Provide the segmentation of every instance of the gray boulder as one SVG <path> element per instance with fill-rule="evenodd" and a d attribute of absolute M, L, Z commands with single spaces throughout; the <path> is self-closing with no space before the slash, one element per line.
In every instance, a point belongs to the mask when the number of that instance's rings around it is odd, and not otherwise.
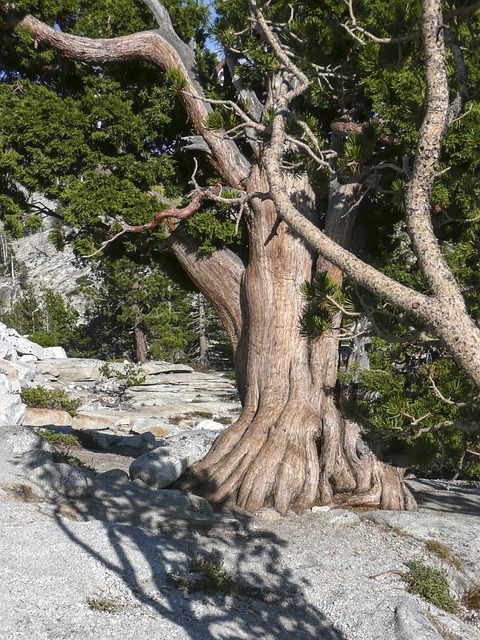
<path fill-rule="evenodd" d="M 20 464 L 26 469 L 35 469 L 43 465 L 49 464 L 53 463 L 53 453 L 45 449 L 32 449 L 27 451 L 20 456 Z"/>
<path fill-rule="evenodd" d="M 54 449 L 46 441 L 31 428 L 18 425 L 9 425 L 0 427 L 0 450 L 9 453 L 13 457 L 19 457 L 31 450 L 40 450 L 51 451 Z"/>
<path fill-rule="evenodd" d="M 39 359 L 44 359 L 44 349 L 39 345 L 23 337 L 11 336 L 8 339 L 8 341 L 15 349 L 18 355 L 32 355 Z"/>
<path fill-rule="evenodd" d="M 67 358 L 67 355 L 63 347 L 57 346 L 52 347 L 47 347 L 43 349 L 44 353 L 44 359 L 59 359 Z"/>
<path fill-rule="evenodd" d="M 8 360 L 12 360 L 16 358 L 16 352 L 15 350 L 10 343 L 4 340 L 0 340 L 0 358 L 3 359 Z"/>
<path fill-rule="evenodd" d="M 50 496 L 55 496 L 59 494 L 69 498 L 78 498 L 91 496 L 93 492 L 93 480 L 95 474 L 91 471 L 79 468 L 63 463 L 47 463 L 32 469 L 29 475 L 30 480 L 43 495 Z"/>
<path fill-rule="evenodd" d="M 129 471 L 131 479 L 139 479 L 151 487 L 159 489 L 168 486 L 178 479 L 187 468 L 194 462 L 200 459 L 208 452 L 219 432 L 204 430 L 193 430 L 172 435 L 166 441 L 166 446 L 160 446 L 152 451 L 139 457 L 130 466 Z"/>
<path fill-rule="evenodd" d="M 0 372 L 6 374 L 10 379 L 27 380 L 32 380 L 36 375 L 35 368 L 33 364 L 22 361 L 10 361 L 6 359 L 0 359 Z"/>
<path fill-rule="evenodd" d="M 158 448 L 137 458 L 130 466 L 129 473 L 132 480 L 138 479 L 154 489 L 161 489 L 167 487 L 180 477 L 190 464 L 188 457 L 176 455 L 175 451 L 167 447 L 158 447 Z"/>
<path fill-rule="evenodd" d="M 105 362 L 94 359 L 70 358 L 57 358 L 41 360 L 37 364 L 37 372 L 57 378 L 66 383 L 96 380 L 102 377 L 101 369 Z"/>
<path fill-rule="evenodd" d="M 7 377 L 4 373 L 0 373 L 0 393 L 9 394 L 19 394 L 21 391 L 21 385 L 18 379 L 14 378 Z"/>

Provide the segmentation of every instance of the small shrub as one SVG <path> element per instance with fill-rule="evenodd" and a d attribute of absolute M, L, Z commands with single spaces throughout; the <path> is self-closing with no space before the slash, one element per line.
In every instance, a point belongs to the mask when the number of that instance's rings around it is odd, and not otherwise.
<path fill-rule="evenodd" d="M 53 454 L 53 463 L 63 463 L 68 464 L 73 467 L 91 471 L 96 473 L 96 470 L 92 467 L 86 464 L 77 457 L 72 455 L 70 451 L 55 451 Z"/>
<path fill-rule="evenodd" d="M 419 595 L 431 603 L 440 608 L 453 613 L 457 607 L 456 603 L 450 593 L 448 582 L 445 572 L 434 567 L 428 566 L 421 562 L 415 561 L 409 562 L 409 572 L 403 575 L 403 579 L 406 583 L 408 592 Z"/>
<path fill-rule="evenodd" d="M 211 557 L 206 558 L 194 554 L 191 561 L 191 572 L 200 574 L 201 578 L 196 583 L 196 589 L 210 593 L 221 593 L 227 595 L 231 595 L 235 593 L 237 589 L 232 575 L 223 569 L 222 563 Z"/>
<path fill-rule="evenodd" d="M 50 429 L 39 429 L 38 433 L 41 437 L 52 445 L 71 446 L 77 447 L 82 445 L 79 439 L 74 433 L 64 433 Z"/>
<path fill-rule="evenodd" d="M 190 573 L 194 575 L 193 577 L 174 574 L 170 574 L 170 579 L 176 587 L 188 593 L 199 592 L 199 591 L 211 594 L 238 595 L 243 592 L 235 583 L 232 575 L 223 569 L 222 563 L 211 557 L 206 558 L 198 556 L 194 554 L 191 560 L 190 567 Z M 197 573 L 198 577 L 194 577 Z"/>
<path fill-rule="evenodd" d="M 459 559 L 455 557 L 449 547 L 439 541 L 432 539 L 426 541 L 426 548 L 431 552 L 441 559 L 445 561 L 460 571 L 464 571 L 463 565 Z"/>
<path fill-rule="evenodd" d="M 89 598 L 87 602 L 90 609 L 101 612 L 110 613 L 115 613 L 117 610 L 117 606 L 114 601 L 104 598 L 97 597 Z"/>
<path fill-rule="evenodd" d="M 21 393 L 22 400 L 28 407 L 37 408 L 54 409 L 66 411 L 72 415 L 76 415 L 78 409 L 81 404 L 81 400 L 73 399 L 63 390 L 53 390 L 40 386 L 27 389 L 23 389 Z"/>
<path fill-rule="evenodd" d="M 143 371 L 141 364 L 136 364 L 127 362 L 123 366 L 123 370 L 112 367 L 112 363 L 107 362 L 99 369 L 102 375 L 108 378 L 115 378 L 118 380 L 123 380 L 127 388 L 142 385 L 146 378 L 146 376 Z"/>
<path fill-rule="evenodd" d="M 213 419 L 213 413 L 209 411 L 196 410 L 191 413 L 192 418 L 193 417 L 198 417 L 206 419 Z"/>

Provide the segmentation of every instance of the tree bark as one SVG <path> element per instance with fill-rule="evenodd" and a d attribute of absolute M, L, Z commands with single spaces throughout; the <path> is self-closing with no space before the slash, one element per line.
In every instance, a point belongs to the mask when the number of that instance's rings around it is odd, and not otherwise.
<path fill-rule="evenodd" d="M 134 340 L 136 356 L 136 361 L 139 363 L 145 363 L 148 358 L 148 345 L 144 328 L 142 323 L 140 314 L 136 313 L 134 321 Z"/>
<path fill-rule="evenodd" d="M 316 504 L 365 504 L 387 508 L 415 508 L 415 502 L 402 480 L 403 472 L 381 462 L 370 451 L 361 457 L 357 453 L 358 427 L 343 419 L 337 406 L 335 393 L 338 353 L 338 341 L 333 331 L 312 342 L 301 335 L 299 324 L 303 303 L 299 286 L 310 278 L 318 267 L 340 282 L 342 274 L 332 265 L 322 260 L 280 221 L 271 202 L 253 199 L 254 216 L 250 226 L 250 257 L 244 280 L 245 312 L 245 331 L 248 345 L 245 377 L 247 384 L 244 406 L 239 420 L 223 432 L 205 458 L 192 466 L 178 485 L 206 496 L 212 502 L 228 507 L 233 505 L 251 511 L 269 503 L 283 515 L 291 508 L 300 512 Z M 337 185 L 326 223 L 339 242 L 349 242 L 352 231 L 356 185 Z M 301 208 L 304 215 L 317 222 L 312 192 L 305 179 L 290 179 L 283 186 Z M 250 193 L 266 191 L 266 176 L 254 168 L 247 184 Z M 333 319 L 333 325 L 338 327 L 339 317 Z"/>
<path fill-rule="evenodd" d="M 134 299 L 132 304 L 133 326 L 133 335 L 136 358 L 137 362 L 142 363 L 146 362 L 148 358 L 148 353 L 149 353 L 147 340 L 142 320 L 140 306 L 136 298 L 136 294 L 135 292 L 139 290 L 141 286 L 138 273 L 136 271 L 132 287 L 134 294 Z"/>

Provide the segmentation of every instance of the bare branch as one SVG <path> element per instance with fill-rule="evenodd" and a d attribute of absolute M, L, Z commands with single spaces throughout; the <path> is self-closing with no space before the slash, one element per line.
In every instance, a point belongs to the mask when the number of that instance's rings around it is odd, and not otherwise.
<path fill-rule="evenodd" d="M 392 38 L 379 38 L 358 25 L 356 19 L 353 9 L 353 0 L 344 0 L 349 10 L 351 25 L 345 24 L 340 25 L 358 42 L 363 45 L 367 44 L 364 40 L 356 34 L 359 33 L 370 41 L 379 44 L 387 44 L 407 42 L 411 41 L 418 40 L 420 36 L 420 32 L 418 31 L 413 34 L 411 34 L 404 36 Z"/>
<path fill-rule="evenodd" d="M 331 296 L 330 295 L 326 295 L 326 299 L 344 315 L 348 317 L 360 317 L 362 314 L 358 312 L 350 312 L 348 311 Z"/>
<path fill-rule="evenodd" d="M 172 218 L 178 221 L 186 219 L 192 215 L 199 209 L 202 202 L 205 198 L 204 193 L 195 193 L 191 201 L 186 207 L 180 208 L 172 208 L 164 209 L 156 213 L 151 221 L 142 225 L 131 225 L 127 223 L 119 216 L 116 217 L 116 222 L 122 226 L 122 229 L 112 237 L 103 242 L 99 248 L 92 253 L 81 257 L 88 258 L 93 257 L 99 253 L 107 246 L 126 233 L 142 233 L 146 231 L 151 231 L 159 227 L 162 221 L 168 218 Z"/>
<path fill-rule="evenodd" d="M 323 158 L 322 155 L 318 155 L 305 143 L 297 139 L 287 135 L 285 137 L 285 141 L 289 143 L 292 148 L 297 148 L 302 150 L 311 158 L 322 168 L 327 170 L 332 176 L 336 173 L 332 168 L 330 163 Z"/>
<path fill-rule="evenodd" d="M 100 253 L 103 249 L 123 235 L 129 230 L 125 224 L 120 232 L 119 232 L 112 237 L 102 243 L 100 247 L 93 252 L 89 254 L 83 255 L 80 257 L 85 258 L 91 258 Z M 121 223 L 118 219 L 117 222 Z"/>
<path fill-rule="evenodd" d="M 426 433 L 430 433 L 435 432 L 448 427 L 460 430 L 465 432 L 474 433 L 480 432 L 480 424 L 476 423 L 472 423 L 468 424 L 449 420 L 445 420 L 429 427 L 425 427 L 418 429 L 414 435 L 410 436 L 413 440 L 417 439 L 421 436 Z"/>
<path fill-rule="evenodd" d="M 277 59 L 287 71 L 293 75 L 298 81 L 297 86 L 291 89 L 284 97 L 286 104 L 306 90 L 310 84 L 310 82 L 306 75 L 293 63 L 285 52 L 278 39 L 271 29 L 268 25 L 258 5 L 256 0 L 248 0 L 250 8 L 256 20 L 257 26 L 263 35 L 267 43 L 268 43 Z"/>
<path fill-rule="evenodd" d="M 472 403 L 476 401 L 478 396 L 476 396 L 469 402 L 460 402 L 452 401 L 451 398 L 446 398 L 441 392 L 436 385 L 432 375 L 429 375 L 429 380 L 431 384 L 433 390 L 436 396 L 446 404 L 458 407 L 463 407 L 471 405 Z"/>
<path fill-rule="evenodd" d="M 199 96 L 195 94 L 189 94 L 193 99 L 202 101 L 211 105 L 220 105 L 224 106 L 234 112 L 251 128 L 261 132 L 265 132 L 265 126 L 260 124 L 253 120 L 234 102 L 230 100 L 211 99 L 203 96 Z"/>

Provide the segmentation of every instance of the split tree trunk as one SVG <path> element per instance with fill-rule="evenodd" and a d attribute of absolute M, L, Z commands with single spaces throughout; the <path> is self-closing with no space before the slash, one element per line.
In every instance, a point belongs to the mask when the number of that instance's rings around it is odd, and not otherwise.
<path fill-rule="evenodd" d="M 245 301 L 245 325 L 243 329 L 247 356 L 242 379 L 246 380 L 245 398 L 240 419 L 221 434 L 207 456 L 190 468 L 180 485 L 203 495 L 212 502 L 225 506 L 236 506 L 252 512 L 269 503 L 283 515 L 291 508 L 300 512 L 316 504 L 347 503 L 401 509 L 416 507 L 414 499 L 403 484 L 403 472 L 379 461 L 370 451 L 361 457 L 357 454 L 358 426 L 343 419 L 336 404 L 335 392 L 339 343 L 333 331 L 312 342 L 300 334 L 299 320 L 303 304 L 299 286 L 309 280 L 318 267 L 340 281 L 341 273 L 326 261 L 317 261 L 317 256 L 282 222 L 278 221 L 275 209 L 271 202 L 253 200 L 254 215 L 250 223 L 250 256 L 243 280 L 243 293 Z M 332 194 L 328 223 L 330 232 L 338 235 L 340 241 L 349 241 L 353 227 L 344 217 L 353 201 L 356 185 L 337 185 L 337 193 Z M 313 195 L 305 182 L 297 180 L 289 186 L 297 204 L 310 219 L 314 219 Z M 250 192 L 265 192 L 265 178 L 254 168 L 247 187 Z"/>

